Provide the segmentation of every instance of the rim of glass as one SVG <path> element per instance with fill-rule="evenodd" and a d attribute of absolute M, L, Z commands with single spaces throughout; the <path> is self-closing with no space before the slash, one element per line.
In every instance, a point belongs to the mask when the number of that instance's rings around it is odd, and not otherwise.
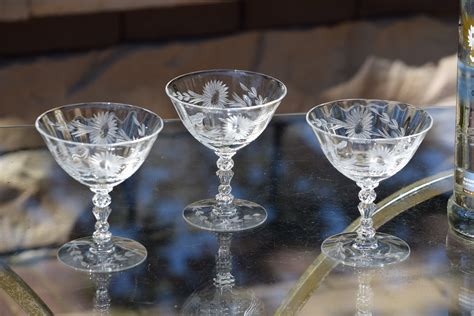
<path fill-rule="evenodd" d="M 233 69 L 211 69 L 209 70 L 200 70 L 182 74 L 172 79 L 167 83 L 165 87 L 165 91 L 169 98 L 177 102 L 185 104 L 188 106 L 198 108 L 204 108 L 204 107 L 184 101 L 180 100 L 172 95 L 170 94 L 170 90 L 169 88 L 173 83 L 186 77 L 190 77 L 201 74 L 212 73 L 221 73 L 223 74 L 231 72 L 237 73 L 238 72 L 251 75 L 255 75 L 263 77 L 263 78 L 275 81 L 282 87 L 283 92 L 280 97 L 272 101 L 263 104 L 250 106 L 246 107 L 230 108 L 205 108 L 209 110 L 224 111 L 241 111 L 244 109 L 256 109 L 269 106 L 275 103 L 281 102 L 287 93 L 287 88 L 285 84 L 280 80 L 272 76 L 257 72 L 245 70 Z"/>
<path fill-rule="evenodd" d="M 341 99 L 327 102 L 314 106 L 306 114 L 306 121 L 312 128 L 317 130 L 328 136 L 334 137 L 346 140 L 374 141 L 387 142 L 395 140 L 406 139 L 419 136 L 428 132 L 431 128 L 433 124 L 433 119 L 431 115 L 427 111 L 423 109 L 404 102 L 395 101 L 391 100 L 373 99 Z M 379 102 L 396 103 L 405 105 L 409 108 L 415 109 L 417 111 L 423 112 L 429 117 L 430 121 L 429 125 L 421 131 L 414 134 L 403 136 L 388 138 L 370 138 L 366 139 L 362 138 L 355 138 L 347 136 L 339 135 L 328 132 L 314 125 L 310 118 L 310 114 L 317 108 L 322 107 L 338 102 L 355 102 L 357 101 L 372 101 Z"/>
<path fill-rule="evenodd" d="M 47 138 L 55 140 L 59 142 L 76 145 L 81 145 L 93 147 L 108 147 L 123 146 L 140 142 L 147 140 L 156 136 L 162 130 L 164 126 L 164 122 L 162 118 L 155 113 L 147 109 L 137 106 L 123 103 L 109 102 L 84 102 L 82 103 L 77 103 L 64 105 L 53 108 L 46 111 L 39 115 L 35 121 L 35 127 L 41 135 Z M 128 141 L 124 141 L 108 144 L 95 144 L 61 139 L 61 138 L 51 135 L 45 131 L 43 129 L 40 125 L 40 120 L 47 115 L 55 111 L 70 108 L 91 106 L 94 105 L 101 107 L 108 105 L 125 107 L 133 109 L 137 109 L 148 113 L 156 117 L 160 124 L 159 128 L 151 134 L 137 139 Z"/>

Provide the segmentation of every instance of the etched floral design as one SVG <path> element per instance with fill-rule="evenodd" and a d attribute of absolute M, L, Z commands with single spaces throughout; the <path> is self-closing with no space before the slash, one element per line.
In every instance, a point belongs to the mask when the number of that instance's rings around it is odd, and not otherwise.
<path fill-rule="evenodd" d="M 119 174 L 123 168 L 123 158 L 112 153 L 108 151 L 96 153 L 90 157 L 90 162 L 94 169 L 96 174 L 99 176 L 111 176 Z"/>
<path fill-rule="evenodd" d="M 254 127 L 254 122 L 250 119 L 245 116 L 240 114 L 234 115 L 229 117 L 225 119 L 220 119 L 224 123 L 223 130 L 226 137 L 231 138 L 238 140 L 246 139 L 252 132 Z"/>
<path fill-rule="evenodd" d="M 373 117 L 369 109 L 361 106 L 362 107 L 354 107 L 354 109 L 348 113 L 347 112 L 346 121 L 342 123 L 345 125 L 346 130 L 346 134 L 348 137 L 357 138 L 369 139 L 371 136 L 373 125 Z"/>
<path fill-rule="evenodd" d="M 267 102 L 268 98 L 259 95 L 255 87 L 248 87 L 242 83 L 239 83 L 240 87 L 244 93 L 240 97 L 236 92 L 232 92 L 232 96 L 229 100 L 229 88 L 222 80 L 210 80 L 204 84 L 202 93 L 198 93 L 189 89 L 187 92 L 176 91 L 171 94 L 179 100 L 202 106 L 208 108 L 222 108 L 245 107 L 264 104 Z"/>
<path fill-rule="evenodd" d="M 371 156 L 371 161 L 370 168 L 372 172 L 379 174 L 383 174 L 387 169 L 397 165 L 395 159 L 396 161 L 397 156 L 395 152 L 387 146 L 382 145 L 374 147 L 369 153 L 370 158 Z"/>
<path fill-rule="evenodd" d="M 396 119 L 390 117 L 387 113 L 383 111 L 384 106 L 379 106 L 372 104 L 363 105 L 361 104 L 355 104 L 347 109 L 340 109 L 343 114 L 344 112 L 343 118 L 339 118 L 329 117 L 328 119 L 320 118 L 311 118 L 315 126 L 331 133 L 337 133 L 337 131 L 342 129 L 343 135 L 355 139 L 371 139 L 373 136 L 383 138 L 389 138 L 405 136 L 406 132 L 405 128 L 401 127 Z"/>
<path fill-rule="evenodd" d="M 203 89 L 203 93 L 204 94 L 200 95 L 193 93 L 197 100 L 202 101 L 202 106 L 212 108 L 223 108 L 226 103 L 228 102 L 227 98 L 228 92 L 228 88 L 222 81 L 218 80 L 211 80 L 205 84 Z"/>
<path fill-rule="evenodd" d="M 380 127 L 376 132 L 375 134 L 384 138 L 400 137 L 405 136 L 406 131 L 405 128 L 399 126 L 399 124 L 396 119 L 392 118 L 385 112 L 384 111 L 381 115 L 377 112 L 374 113 L 380 117 L 380 121 L 383 123 Z"/>
<path fill-rule="evenodd" d="M 89 149 L 85 146 L 77 146 L 71 148 L 69 153 L 70 155 L 71 162 L 75 165 L 82 165 L 89 155 Z"/>
<path fill-rule="evenodd" d="M 370 153 L 370 155 L 373 159 L 372 161 L 378 164 L 383 165 L 387 164 L 391 161 L 393 156 L 393 152 L 389 147 L 385 146 L 381 145 L 383 146 L 378 146 L 373 149 Z"/>
<path fill-rule="evenodd" d="M 76 137 L 80 137 L 88 135 L 91 143 L 96 144 L 108 144 L 112 143 L 116 140 L 118 133 L 117 121 L 114 113 L 110 112 L 99 112 L 95 114 L 94 113 L 93 117 L 86 121 L 88 123 L 86 124 L 78 120 L 72 121 L 69 128 L 72 135 Z"/>

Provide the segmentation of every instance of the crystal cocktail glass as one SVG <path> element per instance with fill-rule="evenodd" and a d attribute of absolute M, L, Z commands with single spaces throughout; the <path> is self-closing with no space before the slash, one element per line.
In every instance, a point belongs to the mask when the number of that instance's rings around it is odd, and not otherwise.
<path fill-rule="evenodd" d="M 255 227 L 264 222 L 267 216 L 264 208 L 256 203 L 233 198 L 230 183 L 234 174 L 232 170 L 234 163 L 232 159 L 236 152 L 256 139 L 264 130 L 270 121 L 276 109 L 286 94 L 286 87 L 281 81 L 266 75 L 247 71 L 233 70 L 208 70 L 182 75 L 170 81 L 165 89 L 183 123 L 190 133 L 201 143 L 215 152 L 218 157 L 217 164 L 220 183 L 215 199 L 202 200 L 188 205 L 183 212 L 183 216 L 188 223 L 202 229 L 225 232 L 238 231 Z"/>
<path fill-rule="evenodd" d="M 136 266 L 146 259 L 147 252 L 144 246 L 137 242 L 126 238 L 112 236 L 107 219 L 111 211 L 110 205 L 111 201 L 110 193 L 114 187 L 134 174 L 144 161 L 163 126 L 163 120 L 151 111 L 130 105 L 113 103 L 99 102 L 68 105 L 49 110 L 37 118 L 36 127 L 56 161 L 71 177 L 90 188 L 94 195 L 92 199 L 93 205 L 93 213 L 97 221 L 93 235 L 68 242 L 58 250 L 58 259 L 72 268 L 95 273 L 120 271 Z"/>
<path fill-rule="evenodd" d="M 354 99 L 331 102 L 319 105 L 310 110 L 306 117 L 321 145 L 322 150 L 332 165 L 345 176 L 354 181 L 360 187 L 358 208 L 361 214 L 360 225 L 356 232 L 343 233 L 330 237 L 324 241 L 321 247 L 324 254 L 342 264 L 358 267 L 376 267 L 402 261 L 407 258 L 410 252 L 409 246 L 401 239 L 387 234 L 375 232 L 373 225 L 372 216 L 376 209 L 374 202 L 376 195 L 374 190 L 380 182 L 394 175 L 406 165 L 414 154 L 432 125 L 432 118 L 426 111 L 407 104 L 392 101 Z"/>

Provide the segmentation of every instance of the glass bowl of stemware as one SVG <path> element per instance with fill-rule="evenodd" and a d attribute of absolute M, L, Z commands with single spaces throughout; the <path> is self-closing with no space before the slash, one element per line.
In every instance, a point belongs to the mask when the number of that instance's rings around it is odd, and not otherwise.
<path fill-rule="evenodd" d="M 378 100 L 352 99 L 329 102 L 316 106 L 308 112 L 306 118 L 320 143 L 325 155 L 333 166 L 344 175 L 355 182 L 360 189 L 359 196 L 360 201 L 358 208 L 361 214 L 360 225 L 356 232 L 341 233 L 328 238 L 323 243 L 321 247 L 324 254 L 338 262 L 355 267 L 375 267 L 403 261 L 409 256 L 410 248 L 403 240 L 387 234 L 376 232 L 373 226 L 372 216 L 376 210 L 376 205 L 373 203 L 376 197 L 375 189 L 381 181 L 393 176 L 407 164 L 415 153 L 433 123 L 432 118 L 426 111 L 401 102 Z"/>
<path fill-rule="evenodd" d="M 255 227 L 263 223 L 267 216 L 265 209 L 258 204 L 248 201 L 234 198 L 231 192 L 230 182 L 234 174 L 232 170 L 234 163 L 232 159 L 236 152 L 253 141 L 263 132 L 286 93 L 287 89 L 281 81 L 266 75 L 249 71 L 233 70 L 209 70 L 185 74 L 171 80 L 167 85 L 165 89 L 184 125 L 194 138 L 210 149 L 214 151 L 218 157 L 217 164 L 220 183 L 218 193 L 214 199 L 206 199 L 188 205 L 183 212 L 184 219 L 191 225 L 205 230 L 226 232 L 243 230 Z"/>
<path fill-rule="evenodd" d="M 90 188 L 93 193 L 93 213 L 96 219 L 95 230 L 92 236 L 76 239 L 65 244 L 58 251 L 58 260 L 75 269 L 94 273 L 120 271 L 136 266 L 145 260 L 147 252 L 143 245 L 130 239 L 112 236 L 107 219 L 111 211 L 111 198 L 109 194 L 113 188 L 134 174 L 144 161 L 163 126 L 163 120 L 151 111 L 131 105 L 102 102 L 66 105 L 49 110 L 38 117 L 35 125 L 57 163 L 74 179 Z"/>

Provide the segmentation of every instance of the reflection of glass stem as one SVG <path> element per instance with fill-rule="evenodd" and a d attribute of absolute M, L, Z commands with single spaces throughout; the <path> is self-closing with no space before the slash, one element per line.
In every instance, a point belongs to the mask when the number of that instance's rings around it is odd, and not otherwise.
<path fill-rule="evenodd" d="M 216 256 L 216 277 L 213 279 L 215 287 L 220 290 L 225 290 L 229 289 L 233 287 L 235 283 L 235 279 L 232 273 L 232 258 L 230 246 L 231 246 L 231 241 L 232 233 L 217 233 L 218 245 L 219 245 L 218 252 Z"/>
<path fill-rule="evenodd" d="M 97 274 L 92 274 L 92 278 L 96 286 L 96 290 L 94 300 L 94 311 L 102 315 L 109 314 L 110 310 L 111 301 L 108 290 L 109 282 L 110 284 L 111 274 L 109 273 L 95 273 Z"/>
<path fill-rule="evenodd" d="M 372 275 L 373 275 L 372 271 L 358 271 L 358 288 L 356 304 L 356 316 L 372 316 L 372 310 L 371 312 L 372 307 L 373 293 L 371 285 Z"/>
<path fill-rule="evenodd" d="M 95 230 L 93 234 L 93 239 L 95 243 L 95 249 L 91 247 L 91 251 L 101 254 L 105 254 L 113 251 L 113 246 L 111 240 L 112 235 L 109 229 L 109 225 L 107 221 L 108 217 L 111 213 L 111 209 L 109 206 L 111 202 L 111 198 L 109 194 L 111 191 L 111 189 L 107 187 L 94 187 L 90 189 L 95 193 L 92 200 L 94 205 L 93 209 L 93 213 L 96 219 Z"/>
<path fill-rule="evenodd" d="M 230 216 L 235 213 L 235 209 L 231 206 L 235 197 L 231 193 L 232 188 L 230 184 L 232 178 L 235 173 L 231 170 L 234 164 L 232 158 L 235 154 L 235 152 L 217 152 L 218 158 L 217 163 L 218 170 L 215 174 L 219 177 L 220 183 L 218 190 L 218 194 L 216 195 L 216 199 L 218 206 L 214 211 L 219 216 Z"/>
<path fill-rule="evenodd" d="M 458 297 L 459 304 L 461 307 L 461 311 L 469 313 L 469 315 L 474 315 L 474 275 L 467 273 L 462 273 L 463 281 L 462 285 L 460 287 Z"/>
<path fill-rule="evenodd" d="M 362 250 L 366 250 L 375 249 L 377 245 L 375 238 L 375 230 L 373 224 L 372 215 L 376 209 L 376 205 L 372 202 L 375 202 L 376 194 L 374 190 L 379 184 L 375 182 L 367 181 L 365 182 L 358 182 L 357 184 L 361 189 L 359 193 L 359 198 L 361 202 L 359 203 L 358 208 L 361 214 L 360 226 L 357 230 L 358 237 L 354 245 L 357 249 Z"/>

